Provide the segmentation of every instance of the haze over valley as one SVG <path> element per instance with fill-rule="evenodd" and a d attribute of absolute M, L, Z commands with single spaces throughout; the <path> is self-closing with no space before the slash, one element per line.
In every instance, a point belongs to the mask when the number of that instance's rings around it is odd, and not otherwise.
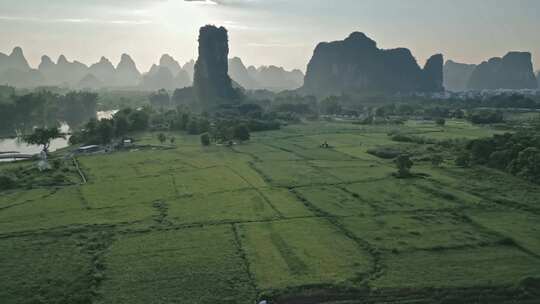
<path fill-rule="evenodd" d="M 361 0 L 84 0 L 0 0 L 0 137 L 0 304 L 391 304 L 540 304 L 540 83 L 539 1 L 527 0 Z"/>

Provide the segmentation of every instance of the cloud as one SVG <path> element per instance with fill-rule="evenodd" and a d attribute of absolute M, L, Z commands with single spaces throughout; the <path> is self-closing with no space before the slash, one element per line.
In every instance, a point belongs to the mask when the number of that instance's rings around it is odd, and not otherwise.
<path fill-rule="evenodd" d="M 115 20 L 94 19 L 88 18 L 58 18 L 54 19 L 48 18 L 26 17 L 7 16 L 0 16 L 0 21 L 8 21 L 31 22 L 54 23 L 60 23 L 83 24 L 114 24 L 123 25 L 121 24 L 130 25 L 137 25 L 148 24 L 152 22 L 149 20 L 121 20 L 123 19 Z"/>
<path fill-rule="evenodd" d="M 259 2 L 259 0 L 183 0 L 187 2 L 192 2 L 200 4 L 218 5 L 225 6 L 237 6 L 235 7 L 247 6 Z"/>

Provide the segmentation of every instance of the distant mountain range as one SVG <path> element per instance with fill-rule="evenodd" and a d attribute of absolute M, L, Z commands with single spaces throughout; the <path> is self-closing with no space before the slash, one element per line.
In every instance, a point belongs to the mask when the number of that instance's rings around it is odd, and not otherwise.
<path fill-rule="evenodd" d="M 262 66 L 257 68 L 253 66 L 250 66 L 246 68 L 241 59 L 237 57 L 229 59 L 229 74 L 233 80 L 240 84 L 244 88 L 253 90 L 256 89 L 266 89 L 272 91 L 278 91 L 298 89 L 303 85 L 304 79 L 304 74 L 299 70 L 287 71 L 281 67 L 273 66 Z"/>
<path fill-rule="evenodd" d="M 484 90 L 507 89 L 515 90 L 522 89 L 539 89 L 540 71 L 536 76 L 533 69 L 531 52 L 510 52 L 501 58 L 495 57 L 483 62 L 479 65 L 463 64 L 450 61 L 446 62 L 444 68 L 444 85 L 447 90 L 452 91 L 477 90 Z"/>
<path fill-rule="evenodd" d="M 103 57 L 98 62 L 88 66 L 78 61 L 69 62 L 63 54 L 54 63 L 49 56 L 42 56 L 41 61 L 37 69 L 30 67 L 20 47 L 15 47 L 10 55 L 0 53 L 0 83 L 18 87 L 32 88 L 42 86 L 59 86 L 80 89 L 123 88 L 146 90 L 157 90 L 163 88 L 170 90 L 191 86 L 193 81 L 194 69 L 195 62 L 192 60 L 182 65 L 171 56 L 167 54 L 162 55 L 158 64 L 154 64 L 147 73 L 141 73 L 133 59 L 127 54 L 123 54 L 119 63 L 115 67 L 107 58 Z M 304 75 L 300 70 L 287 71 L 283 68 L 274 66 L 250 67 L 246 68 L 240 58 L 236 57 L 229 60 L 229 74 L 234 81 L 249 90 L 264 89 L 275 91 L 294 89 L 302 86 Z"/>
<path fill-rule="evenodd" d="M 443 91 L 443 57 L 440 53 L 428 59 L 424 67 L 420 67 L 410 51 L 406 48 L 388 49 L 379 49 L 376 42 L 361 32 L 354 32 L 345 39 L 340 41 L 320 43 L 316 48 L 307 68 L 304 86 L 301 91 L 306 94 L 321 96 L 369 92 L 401 93 L 422 92 L 436 92 Z"/>
<path fill-rule="evenodd" d="M 375 42 L 361 33 L 353 33 L 346 40 L 329 43 L 322 43 L 318 45 L 308 66 L 306 78 L 300 70 L 287 71 L 281 67 L 274 66 L 246 67 L 240 58 L 236 57 L 229 59 L 229 74 L 235 83 L 248 90 L 266 89 L 272 91 L 294 90 L 300 88 L 299 93 L 321 95 L 338 94 L 350 91 L 379 91 L 396 92 L 441 91 L 441 76 L 444 87 L 447 91 L 456 91 L 494 89 L 536 89 L 540 87 L 540 70 L 535 74 L 533 70 L 531 54 L 527 52 L 510 52 L 501 58 L 496 57 L 477 65 L 458 63 L 448 59 L 441 69 L 442 55 L 432 56 L 423 68 L 419 66 L 409 50 L 404 48 L 389 50 L 378 49 Z M 153 65 L 148 72 L 142 73 L 129 55 L 123 54 L 119 63 L 115 66 L 104 56 L 98 62 L 88 66 L 78 61 L 70 61 L 63 55 L 59 56 L 55 63 L 49 56 L 42 56 L 41 62 L 37 68 L 32 68 L 27 61 L 21 48 L 16 46 L 9 56 L 0 52 L 0 83 L 18 87 L 31 88 L 43 86 L 57 86 L 80 89 L 121 88 L 143 90 L 157 90 L 163 88 L 170 90 L 191 86 L 193 81 L 195 61 L 192 60 L 182 65 L 169 54 L 162 55 L 158 63 Z"/>

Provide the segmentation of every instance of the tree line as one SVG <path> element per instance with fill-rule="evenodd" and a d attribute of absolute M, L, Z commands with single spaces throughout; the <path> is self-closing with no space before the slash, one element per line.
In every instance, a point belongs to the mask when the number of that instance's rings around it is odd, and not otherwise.
<path fill-rule="evenodd" d="M 167 131 L 172 132 L 182 131 L 192 135 L 201 135 L 201 144 L 206 145 L 212 142 L 221 143 L 233 140 L 249 140 L 251 132 L 279 129 L 281 124 L 275 121 L 254 118 L 248 115 L 231 114 L 231 112 L 210 115 L 206 113 L 199 114 L 182 107 L 166 110 L 158 110 L 148 105 L 138 109 L 126 108 L 115 113 L 111 119 L 104 119 L 98 120 L 94 118 L 73 133 L 70 139 L 70 144 L 95 144 L 106 145 L 134 133 L 146 131 L 159 132 Z"/>
<path fill-rule="evenodd" d="M 487 138 L 473 140 L 467 143 L 463 152 L 457 157 L 457 165 L 467 166 L 473 164 L 485 165 L 489 167 L 507 172 L 511 174 L 528 180 L 535 183 L 540 184 L 540 136 L 538 132 L 540 128 L 535 132 L 526 132 L 508 133 Z"/>
<path fill-rule="evenodd" d="M 53 126 L 63 123 L 67 123 L 73 130 L 90 119 L 96 117 L 98 96 L 96 93 L 74 91 L 63 94 L 54 93 L 46 90 L 38 90 L 27 94 L 17 95 L 14 89 L 9 87 L 0 87 L 0 134 L 6 136 L 12 136 L 18 133 L 27 133 L 37 127 Z"/>

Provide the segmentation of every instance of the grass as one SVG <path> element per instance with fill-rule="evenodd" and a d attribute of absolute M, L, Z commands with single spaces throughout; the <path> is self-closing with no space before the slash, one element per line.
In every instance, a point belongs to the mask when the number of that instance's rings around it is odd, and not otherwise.
<path fill-rule="evenodd" d="M 201 195 L 191 196 L 167 202 L 169 219 L 174 223 L 182 223 L 180 224 L 193 223 L 226 222 L 269 220 L 279 216 L 256 190 L 245 190 L 220 193 L 208 195 Z"/>
<path fill-rule="evenodd" d="M 108 225 L 125 223 L 129 223 L 146 220 L 149 224 L 151 219 L 155 212 L 150 205 L 137 204 L 129 207 L 122 207 L 110 206 L 106 208 L 98 209 L 92 208 L 86 204 L 78 188 L 74 187 L 68 187 L 57 191 L 47 196 L 28 201 L 1 211 L 0 214 L 0 235 L 4 234 L 17 232 L 40 231 L 51 229 L 71 229 L 77 226 L 92 225 Z"/>
<path fill-rule="evenodd" d="M 479 212 L 471 212 L 469 215 L 473 221 L 512 240 L 523 248 L 532 252 L 538 256 L 540 256 L 540 216 L 526 212 L 505 210 L 496 212 L 491 211 Z"/>
<path fill-rule="evenodd" d="M 167 175 L 163 175 L 154 177 L 140 178 L 124 179 L 112 181 L 101 181 L 91 182 L 81 187 L 82 196 L 87 201 L 91 208 L 103 208 L 134 205 L 141 203 L 148 203 L 176 196 L 176 190 L 172 176 Z M 147 190 L 152 188 L 152 192 Z"/>
<path fill-rule="evenodd" d="M 368 202 L 374 208 L 382 212 L 395 211 L 441 210 L 466 208 L 467 207 L 475 207 L 481 203 L 481 199 L 477 198 L 472 195 L 462 194 L 458 191 L 456 195 L 453 191 L 448 191 L 421 178 L 403 179 L 398 179 L 393 177 L 389 177 L 382 180 L 358 183 L 354 183 L 346 186 L 346 189 L 354 194 L 361 201 Z"/>
<path fill-rule="evenodd" d="M 51 193 L 51 190 L 45 189 L 32 189 L 34 190 L 20 191 L 21 190 L 15 191 L 8 191 L 4 192 L 0 198 L 0 208 L 5 209 L 20 204 L 39 199 L 48 194 Z"/>
<path fill-rule="evenodd" d="M 372 268 L 372 260 L 369 254 L 360 248 L 355 242 L 340 234 L 338 230 L 323 219 L 299 219 L 267 223 L 242 224 L 240 227 L 242 243 L 244 247 L 257 284 L 260 288 L 268 290 L 296 287 L 305 285 L 328 284 L 342 284 L 349 280 L 356 280 L 366 275 Z"/>
<path fill-rule="evenodd" d="M 348 217 L 341 220 L 345 227 L 358 237 L 365 240 L 377 248 L 388 251 L 397 252 L 417 250 L 441 250 L 446 248 L 467 247 L 472 247 L 480 245 L 493 244 L 503 241 L 499 236 L 478 228 L 451 213 L 417 213 L 413 214 L 389 214 L 380 216 Z"/>
<path fill-rule="evenodd" d="M 92 294 L 92 283 L 90 256 L 83 251 L 77 240 L 67 237 L 46 238 L 42 237 L 21 237 L 23 238 L 0 239 L 0 281 L 2 285 L 0 289 L 0 297 L 2 303 L 90 303 Z"/>
<path fill-rule="evenodd" d="M 340 180 L 323 172 L 305 161 L 268 161 L 266 162 L 261 162 L 255 163 L 256 170 L 260 171 L 262 175 L 266 177 L 267 181 L 273 186 L 281 186 L 285 187 L 310 185 L 315 184 L 338 183 Z"/>
<path fill-rule="evenodd" d="M 513 247 L 501 246 L 493 246 L 479 248 L 435 251 L 419 251 L 396 254 L 389 253 L 382 256 L 386 267 L 385 273 L 379 278 L 370 283 L 372 287 L 380 289 L 385 288 L 403 289 L 418 288 L 461 288 L 499 286 L 511 286 L 522 278 L 535 275 L 540 271 L 540 261 L 533 257 Z"/>
<path fill-rule="evenodd" d="M 104 259 L 107 266 L 104 277 L 102 296 L 102 303 L 173 303 L 179 301 L 189 303 L 253 303 L 256 297 L 254 289 L 250 282 L 242 259 L 238 252 L 233 231 L 230 226 L 186 229 L 177 231 L 157 232 L 124 237 L 116 241 L 110 248 Z"/>
<path fill-rule="evenodd" d="M 292 194 L 286 189 L 280 189 L 282 188 L 275 189 L 268 188 L 264 189 L 260 189 L 260 194 L 265 197 L 268 201 L 282 217 L 286 218 L 307 217 L 314 216 L 314 215 L 296 196 Z"/>
<path fill-rule="evenodd" d="M 429 156 L 429 145 L 393 142 L 387 133 L 394 131 L 434 139 L 475 138 L 490 135 L 500 131 L 471 125 L 462 121 L 448 121 L 445 127 L 413 121 L 400 126 L 367 126 L 336 122 L 312 122 L 289 126 L 277 131 L 254 133 L 251 141 L 231 147 L 221 146 L 201 147 L 198 137 L 179 133 L 167 133 L 176 138 L 175 144 L 160 145 L 154 132 L 133 135 L 148 147 L 121 152 L 77 157 L 88 182 L 84 185 L 68 167 L 69 182 L 48 185 L 44 183 L 47 178 L 34 171 L 27 181 L 39 182 L 0 193 L 0 303 L 254 303 L 259 300 L 290 296 L 293 300 L 278 303 L 311 302 L 345 303 L 349 300 L 396 303 L 403 300 L 431 303 L 443 292 L 451 299 L 464 299 L 460 290 L 511 290 L 526 299 L 529 295 L 515 288 L 523 278 L 540 276 L 540 244 L 539 239 L 540 187 L 500 172 L 480 167 L 457 168 L 448 161 L 436 169 L 429 161 L 416 158 L 412 178 L 400 179 L 392 176 L 396 170 L 392 160 L 381 159 L 367 153 L 370 149 L 390 146 Z M 31 161 L 16 164 L 0 164 L 0 172 L 33 166 Z M 401 298 L 404 292 L 423 295 L 427 298 Z M 319 148 L 326 141 L 332 148 Z M 510 296 L 506 302 L 518 301 Z"/>
<path fill-rule="evenodd" d="M 368 215 L 374 213 L 374 209 L 367 203 L 359 200 L 352 195 L 335 186 L 325 186 L 321 187 L 317 186 L 318 187 L 309 187 L 299 188 L 296 190 L 314 206 L 325 213 L 335 216 Z"/>

